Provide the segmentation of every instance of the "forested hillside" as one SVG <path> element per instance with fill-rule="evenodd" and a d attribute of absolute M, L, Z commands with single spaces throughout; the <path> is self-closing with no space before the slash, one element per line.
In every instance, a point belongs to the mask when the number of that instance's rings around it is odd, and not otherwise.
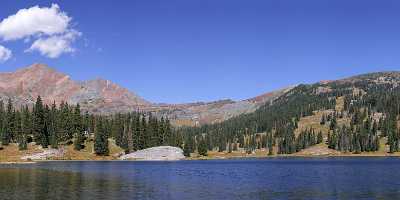
<path fill-rule="evenodd" d="M 299 85 L 270 104 L 263 105 L 253 113 L 240 115 L 220 123 L 192 128 L 183 128 L 178 131 L 185 133 L 185 153 L 200 152 L 206 156 L 207 152 L 203 148 L 209 151 L 230 152 L 235 151 L 241 148 L 248 153 L 252 153 L 257 149 L 267 149 L 269 154 L 292 154 L 317 144 L 323 144 L 332 149 L 341 152 L 350 152 L 354 153 L 382 151 L 386 151 L 391 153 L 399 151 L 399 131 L 397 127 L 400 108 L 399 72 L 383 72 L 363 75 L 341 80 L 307 85 Z M 315 119 L 315 116 L 321 116 L 317 122 L 304 119 Z M 298 127 L 301 120 L 302 126 Z M 340 106 L 338 100 L 341 100 Z"/>
<path fill-rule="evenodd" d="M 72 145 L 77 152 L 85 148 L 90 140 L 93 144 L 93 152 L 98 155 L 109 155 L 108 145 L 109 139 L 113 139 L 115 144 L 127 152 L 131 152 L 150 147 L 165 145 L 175 146 L 183 148 L 185 155 L 190 157 L 192 153 L 204 156 L 211 152 L 215 152 L 252 154 L 256 152 L 263 152 L 263 155 L 294 154 L 316 147 L 323 151 L 330 152 L 359 154 L 365 152 L 393 153 L 400 151 L 400 132 L 398 128 L 400 109 L 400 73 L 394 72 L 384 72 L 363 75 L 340 80 L 306 85 L 299 85 L 288 91 L 274 100 L 263 105 L 254 112 L 236 116 L 222 122 L 194 127 L 172 127 L 167 117 L 154 116 L 150 113 L 142 112 L 133 112 L 124 114 L 104 115 L 97 115 L 86 112 L 81 114 L 80 105 L 70 105 L 66 103 L 45 105 L 39 95 L 33 107 L 24 106 L 15 108 L 11 100 L 5 103 L 0 102 L 0 123 L 1 143 L 4 148 L 10 143 L 17 143 L 21 151 L 26 150 L 28 143 L 32 142 L 45 148 L 50 147 L 57 148 L 61 145 Z"/>
<path fill-rule="evenodd" d="M 26 150 L 28 143 L 32 142 L 45 148 L 51 147 L 57 148 L 61 145 L 73 145 L 75 150 L 78 151 L 85 148 L 85 140 L 94 140 L 94 152 L 98 155 L 109 155 L 108 142 L 108 138 L 113 138 L 116 144 L 122 148 L 127 152 L 130 152 L 154 146 L 166 145 L 181 146 L 182 141 L 181 137 L 177 137 L 171 128 L 169 120 L 162 117 L 159 119 L 149 114 L 136 112 L 106 116 L 89 114 L 88 112 L 81 113 L 79 104 L 75 105 L 69 105 L 63 102 L 58 106 L 54 103 L 51 105 L 44 105 L 39 95 L 35 104 L 32 108 L 25 106 L 16 109 L 10 99 L 6 104 L 0 101 L 0 121 L 1 143 L 3 148 L 11 143 L 18 143 L 19 150 Z"/>

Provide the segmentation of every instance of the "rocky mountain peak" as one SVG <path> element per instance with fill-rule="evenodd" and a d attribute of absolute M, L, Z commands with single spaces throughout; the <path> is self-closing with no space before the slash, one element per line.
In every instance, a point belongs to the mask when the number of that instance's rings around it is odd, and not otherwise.
<path fill-rule="evenodd" d="M 149 102 L 138 95 L 119 85 L 108 80 L 100 78 L 81 82 L 75 81 L 68 76 L 45 64 L 36 63 L 27 67 L 19 69 L 13 72 L 6 72 L 0 73 L 0 100 L 7 101 L 10 97 L 16 106 L 26 104 L 31 105 L 35 102 L 36 98 L 40 95 L 46 104 L 66 102 L 70 104 L 80 104 L 82 109 L 93 113 L 102 114 L 109 114 L 121 112 L 139 111 L 150 112 L 154 113 L 159 116 L 167 116 L 176 125 L 194 125 L 219 122 L 244 113 L 252 112 L 265 102 L 272 100 L 286 92 L 286 90 L 281 90 L 262 95 L 254 99 L 238 101 L 229 100 L 222 100 L 211 102 L 203 102 L 179 104 L 157 104 Z"/>
<path fill-rule="evenodd" d="M 63 101 L 68 102 L 73 104 L 78 103 L 83 103 L 88 106 L 97 108 L 99 103 L 106 103 L 110 106 L 114 106 L 113 104 L 121 105 L 121 102 L 132 106 L 146 104 L 149 103 L 128 90 L 117 85 L 108 80 L 98 79 L 81 83 L 73 80 L 67 75 L 47 65 L 39 63 L 36 63 L 27 67 L 19 69 L 14 72 L 10 72 L 0 73 L 0 99 L 6 100 L 11 97 L 16 104 L 31 104 L 35 101 L 36 97 L 40 95 L 45 103 L 49 104 L 54 101 L 58 104 Z M 91 100 L 95 100 L 95 105 L 89 105 Z"/>

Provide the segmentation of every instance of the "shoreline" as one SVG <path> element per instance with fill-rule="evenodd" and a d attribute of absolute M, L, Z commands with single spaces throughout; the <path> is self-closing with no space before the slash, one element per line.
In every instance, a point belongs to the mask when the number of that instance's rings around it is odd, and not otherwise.
<path fill-rule="evenodd" d="M 17 165 L 22 164 L 34 164 L 38 162 L 34 161 L 30 161 L 28 162 L 22 161 L 23 162 L 18 162 L 12 161 L 14 162 L 0 162 L 0 165 L 14 165 L 19 164 Z"/>
<path fill-rule="evenodd" d="M 361 158 L 359 157 L 368 158 L 382 158 L 399 157 L 400 159 L 400 154 L 391 155 L 387 155 L 357 154 L 331 155 L 312 155 L 314 156 L 306 155 L 293 155 L 288 154 L 284 155 L 260 156 L 251 156 L 219 157 L 192 157 L 179 160 L 121 160 L 117 159 L 99 160 L 79 160 L 55 159 L 39 160 L 27 161 L 6 161 L 0 162 L 0 165 L 8 165 L 31 164 L 35 164 L 41 162 L 88 162 L 86 161 L 93 162 L 111 162 L 109 161 L 116 162 L 114 161 L 121 162 L 150 162 L 165 162 L 188 161 L 212 160 L 219 160 L 254 159 L 264 159 L 287 158 L 322 158 L 320 159 L 327 158 Z"/>

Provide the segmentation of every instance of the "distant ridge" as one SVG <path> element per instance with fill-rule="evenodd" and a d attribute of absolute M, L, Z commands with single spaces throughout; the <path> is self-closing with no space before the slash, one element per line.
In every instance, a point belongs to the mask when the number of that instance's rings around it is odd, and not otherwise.
<path fill-rule="evenodd" d="M 10 97 L 15 105 L 32 105 L 39 94 L 46 104 L 66 102 L 70 104 L 80 104 L 83 110 L 98 114 L 105 114 L 124 113 L 132 111 L 136 111 L 151 112 L 159 116 L 166 116 L 171 120 L 174 125 L 180 126 L 184 125 L 191 126 L 220 122 L 240 114 L 253 112 L 258 108 L 266 103 L 270 103 L 275 99 L 290 91 L 294 86 L 289 87 L 267 93 L 248 99 L 237 101 L 226 99 L 209 102 L 200 102 L 176 104 L 159 103 L 155 103 L 148 101 L 131 91 L 108 80 L 100 78 L 80 82 L 72 80 L 69 76 L 54 69 L 44 64 L 36 63 L 27 67 L 21 68 L 13 72 L 6 72 L 0 73 L 0 100 L 7 101 Z M 368 78 L 375 79 L 381 77 L 400 77 L 400 71 L 388 71 L 386 72 L 376 72 L 363 74 L 337 80 L 321 80 L 318 84 L 327 84 L 333 82 L 352 82 L 362 79 Z"/>
<path fill-rule="evenodd" d="M 10 97 L 15 105 L 31 105 L 35 102 L 36 98 L 40 95 L 46 104 L 66 102 L 70 104 L 75 104 L 79 103 L 82 109 L 97 114 L 110 114 L 122 112 L 136 111 L 151 112 L 160 116 L 166 116 L 176 125 L 186 125 L 191 126 L 210 123 L 220 122 L 243 113 L 247 113 L 252 112 L 265 103 L 271 101 L 291 89 L 291 87 L 263 94 L 253 98 L 239 101 L 234 101 L 229 99 L 219 100 L 211 102 L 200 102 L 176 104 L 154 103 L 146 100 L 133 92 L 110 81 L 101 78 L 79 82 L 73 80 L 67 75 L 58 71 L 55 69 L 44 64 L 36 63 L 29 66 L 18 69 L 13 72 L 6 72 L 0 73 L 0 100 L 7 101 Z"/>

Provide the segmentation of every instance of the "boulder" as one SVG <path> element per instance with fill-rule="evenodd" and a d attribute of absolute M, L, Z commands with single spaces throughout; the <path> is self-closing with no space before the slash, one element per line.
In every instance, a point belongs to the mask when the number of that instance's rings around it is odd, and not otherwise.
<path fill-rule="evenodd" d="M 141 150 L 135 152 L 120 156 L 119 160 L 135 160 L 154 161 L 171 161 L 184 159 L 186 157 L 183 155 L 183 151 L 181 148 L 169 146 L 157 146 L 159 147 L 154 147 Z"/>

